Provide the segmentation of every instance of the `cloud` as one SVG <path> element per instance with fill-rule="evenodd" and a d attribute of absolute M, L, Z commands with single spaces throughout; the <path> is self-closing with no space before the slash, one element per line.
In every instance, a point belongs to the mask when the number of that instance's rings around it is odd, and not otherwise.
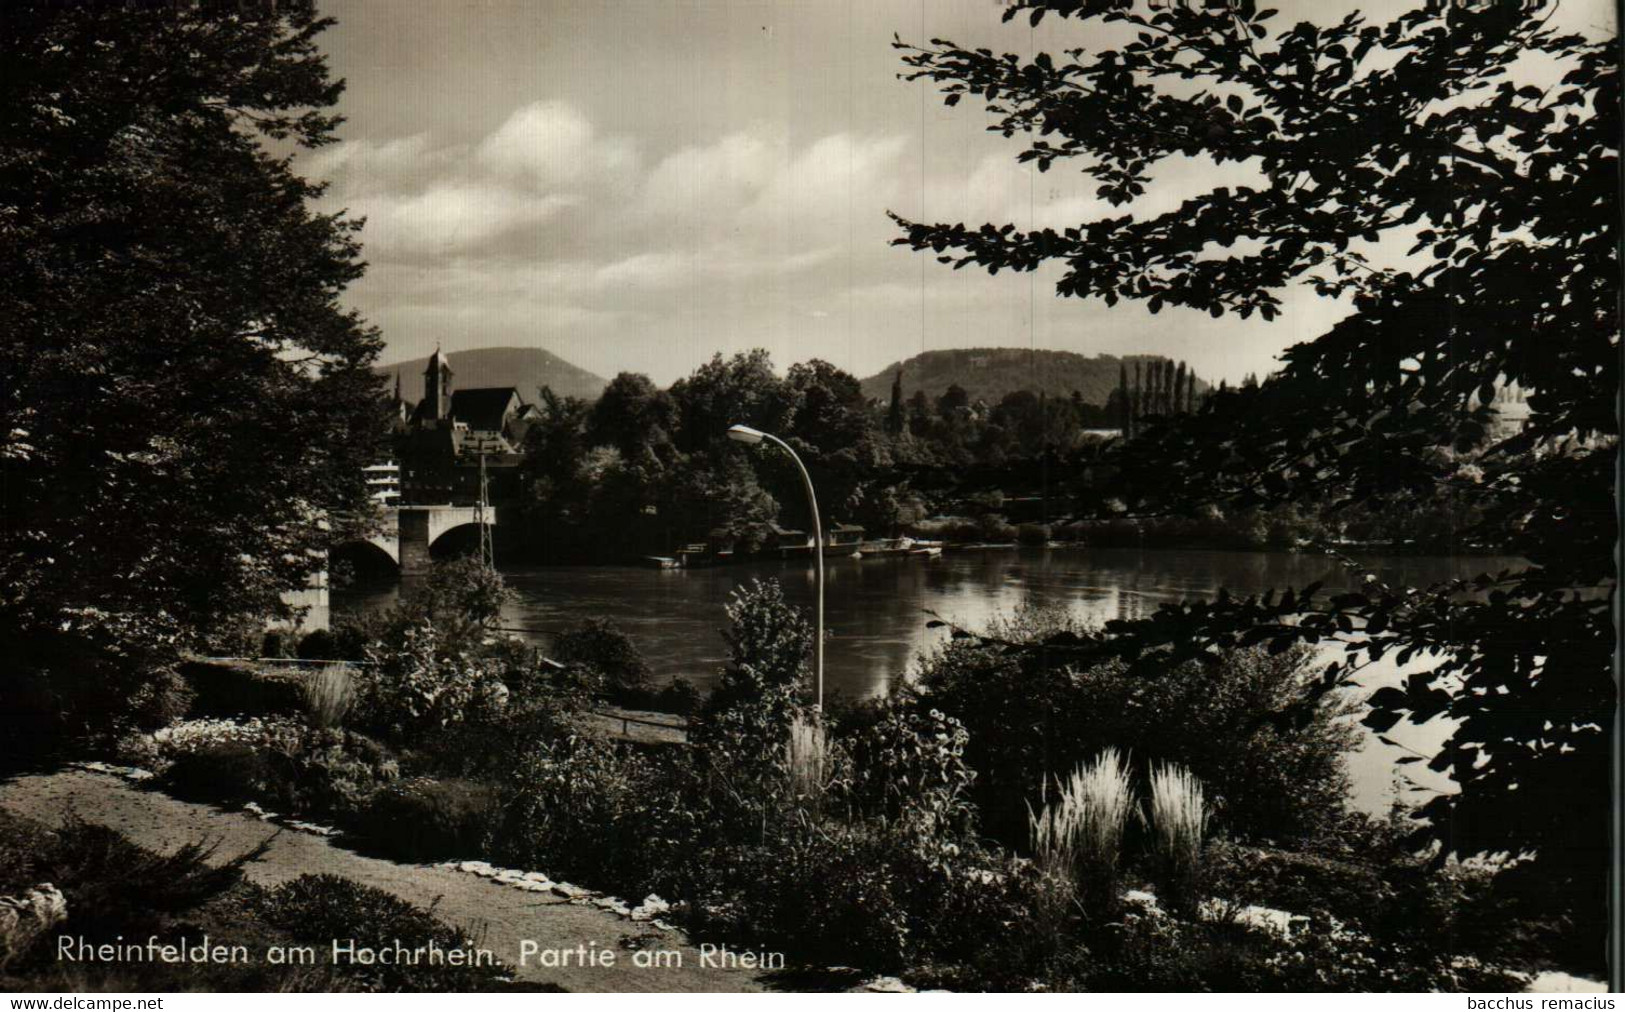
<path fill-rule="evenodd" d="M 478 249 L 500 236 L 532 229 L 582 201 L 574 194 L 530 194 L 499 186 L 443 182 L 413 194 L 365 196 L 350 203 L 351 214 L 368 219 L 364 233 L 369 254 L 398 258 L 426 258 Z"/>
<path fill-rule="evenodd" d="M 649 173 L 643 183 L 638 208 L 643 213 L 663 219 L 688 217 L 700 220 L 715 220 L 751 202 L 769 183 L 775 171 L 788 157 L 788 140 L 769 132 L 733 132 L 710 145 L 688 146 L 665 157 Z"/>
<path fill-rule="evenodd" d="M 779 126 L 761 125 L 682 147 L 646 164 L 633 140 L 599 130 L 581 111 L 562 101 L 545 100 L 516 107 L 491 133 L 468 144 L 435 144 L 428 134 L 340 143 L 307 156 L 302 170 L 332 183 L 326 202 L 367 220 L 362 239 L 375 271 L 362 288 L 378 304 L 476 297 L 509 302 L 520 292 L 546 291 L 559 304 L 601 309 L 617 301 L 658 311 L 660 301 L 710 292 L 732 300 L 756 284 L 783 285 L 838 265 L 860 223 L 865 237 L 881 229 L 906 139 L 832 134 L 795 146 Z M 407 273 L 415 275 L 409 291 L 398 287 Z M 424 270 L 383 270 L 384 265 Z"/>
<path fill-rule="evenodd" d="M 540 101 L 516 109 L 499 128 L 480 142 L 474 153 L 478 161 L 495 175 L 542 192 L 623 181 L 636 172 L 638 157 L 634 142 L 622 137 L 600 137 L 585 116 L 568 104 L 558 101 Z"/>
<path fill-rule="evenodd" d="M 594 371 L 645 370 L 666 383 L 715 352 L 767 346 L 781 366 L 809 357 L 827 357 L 862 375 L 923 347 L 1026 343 L 1088 351 L 1129 351 L 1144 335 L 1144 313 L 1104 312 L 1098 305 L 1052 298 L 1051 277 L 991 278 L 979 271 L 949 272 L 922 256 L 896 248 L 887 209 L 932 220 L 1014 222 L 1020 227 L 1063 227 L 1114 211 L 1093 195 L 1094 182 L 1076 172 L 1036 173 L 1003 150 L 925 161 L 918 136 L 839 131 L 800 138 L 782 121 L 744 126 L 660 153 L 600 127 L 577 107 L 552 99 L 519 105 L 487 133 L 462 143 L 438 143 L 429 133 L 340 143 L 307 155 L 301 169 L 333 184 L 326 203 L 368 218 L 362 236 L 371 270 L 350 292 L 350 301 L 385 332 L 391 360 L 412 357 L 437 343 L 452 349 L 494 344 L 541 344 Z M 1212 167 L 1164 165 L 1180 183 L 1156 194 L 1158 206 L 1214 179 Z"/>

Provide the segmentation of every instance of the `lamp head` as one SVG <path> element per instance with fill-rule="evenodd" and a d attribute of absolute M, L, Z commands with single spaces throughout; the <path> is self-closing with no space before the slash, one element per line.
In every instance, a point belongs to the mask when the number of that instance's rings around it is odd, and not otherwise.
<path fill-rule="evenodd" d="M 735 441 L 751 445 L 761 444 L 765 437 L 764 433 L 748 426 L 735 424 L 727 430 L 728 437 Z"/>

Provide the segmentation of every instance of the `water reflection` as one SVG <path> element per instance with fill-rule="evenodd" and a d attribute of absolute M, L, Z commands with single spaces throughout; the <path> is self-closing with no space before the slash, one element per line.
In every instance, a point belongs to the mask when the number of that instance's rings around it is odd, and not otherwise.
<path fill-rule="evenodd" d="M 1291 553 L 1067 548 L 1016 548 L 950 552 L 937 559 L 828 559 L 826 682 L 831 691 L 859 697 L 884 692 L 893 679 L 908 677 L 918 655 L 946 639 L 945 630 L 926 628 L 931 613 L 973 629 L 1026 605 L 1063 608 L 1088 622 L 1141 618 L 1166 601 L 1214 597 L 1222 586 L 1237 596 L 1322 582 L 1328 590 L 1348 589 L 1355 578 L 1328 556 Z M 754 579 L 778 578 L 792 603 L 811 608 L 815 590 L 813 570 L 807 563 L 762 562 L 706 569 L 660 570 L 625 567 L 525 567 L 503 571 L 516 599 L 504 612 L 504 623 L 545 644 L 549 636 L 591 616 L 612 619 L 630 634 L 661 681 L 681 676 L 706 689 L 723 664 L 723 610 L 733 589 Z M 1404 584 L 1424 584 L 1518 564 L 1513 558 L 1362 557 L 1382 579 Z M 1374 742 L 1352 762 L 1363 807 L 1379 808 L 1384 802 L 1397 753 Z M 335 611 L 379 606 L 395 598 L 399 590 L 392 586 L 335 595 Z M 1446 731 L 1439 728 L 1394 732 L 1410 746 L 1427 751 Z M 1399 674 L 1388 667 L 1367 672 L 1361 683 L 1367 691 Z"/>

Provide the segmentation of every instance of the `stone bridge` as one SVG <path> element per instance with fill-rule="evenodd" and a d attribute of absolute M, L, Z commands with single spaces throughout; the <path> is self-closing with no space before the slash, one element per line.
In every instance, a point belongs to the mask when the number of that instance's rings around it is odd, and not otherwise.
<path fill-rule="evenodd" d="M 433 505 L 392 507 L 383 511 L 382 522 L 365 541 L 387 554 L 397 565 L 403 576 L 423 574 L 431 567 L 431 547 L 444 535 L 455 529 L 478 524 L 481 510 L 476 506 Z M 499 522 L 495 507 L 486 506 L 484 510 L 485 523 L 495 526 Z"/>

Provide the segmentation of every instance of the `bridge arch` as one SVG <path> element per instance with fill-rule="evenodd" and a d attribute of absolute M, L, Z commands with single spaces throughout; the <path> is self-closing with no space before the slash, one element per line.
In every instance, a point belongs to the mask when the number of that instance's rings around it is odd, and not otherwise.
<path fill-rule="evenodd" d="M 414 575 L 426 571 L 432 563 L 435 554 L 443 554 L 468 535 L 459 533 L 463 528 L 473 530 L 474 551 L 478 546 L 478 525 L 482 522 L 494 526 L 498 523 L 497 511 L 493 507 L 447 506 L 403 506 L 393 511 L 398 532 L 398 557 L 403 575 Z M 449 536 L 452 540 L 447 542 L 442 541 Z"/>
<path fill-rule="evenodd" d="M 480 525 L 476 522 L 466 522 L 447 527 L 436 534 L 428 546 L 430 555 L 434 560 L 468 554 L 477 554 L 479 550 L 480 536 Z"/>
<path fill-rule="evenodd" d="M 398 572 L 400 565 L 398 539 L 394 538 L 373 537 L 366 539 L 355 539 L 334 545 L 329 554 L 330 564 L 341 562 L 349 564 L 360 576 L 369 573 Z"/>

